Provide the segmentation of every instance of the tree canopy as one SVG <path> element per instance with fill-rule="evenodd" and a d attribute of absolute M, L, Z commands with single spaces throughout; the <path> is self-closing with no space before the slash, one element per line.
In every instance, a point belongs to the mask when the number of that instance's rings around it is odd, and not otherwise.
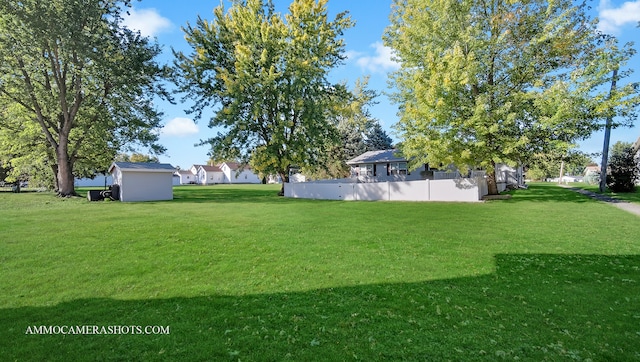
<path fill-rule="evenodd" d="M 521 2 L 506 1 L 448 0 L 396 0 L 393 7 L 390 26 L 385 33 L 385 43 L 393 49 L 402 67 L 391 77 L 397 89 L 393 99 L 400 105 L 400 120 L 397 126 L 402 141 L 402 152 L 415 165 L 426 163 L 453 164 L 460 168 L 479 167 L 487 169 L 489 193 L 496 194 L 495 167 L 496 163 L 526 163 L 536 154 L 564 152 L 572 148 L 577 140 L 587 137 L 602 125 L 602 118 L 614 110 L 629 120 L 636 119 L 633 104 L 637 102 L 637 91 L 630 87 L 620 88 L 616 96 L 609 98 L 602 86 L 613 68 L 623 66 L 629 54 L 602 41 L 595 29 L 595 23 L 586 16 L 586 5 L 566 0 L 555 1 L 533 0 Z"/>
<path fill-rule="evenodd" d="M 105 169 L 122 146 L 136 142 L 149 147 L 157 153 L 164 149 L 156 144 L 161 114 L 153 107 L 152 98 L 157 95 L 169 97 L 158 83 L 167 72 L 153 60 L 160 52 L 158 45 L 123 26 L 120 14 L 129 6 L 129 1 L 103 0 L 0 1 L 0 105 L 12 108 L 14 117 L 0 118 L 3 127 L 14 129 L 20 134 L 19 140 L 2 135 L 3 141 L 14 146 L 7 157 L 14 160 L 24 157 L 41 159 L 53 173 L 57 190 L 60 195 L 74 195 L 74 174 L 81 175 Z"/>
<path fill-rule="evenodd" d="M 283 181 L 287 180 L 289 168 L 293 165 L 303 167 L 316 164 L 328 145 L 327 139 L 337 139 L 338 135 L 332 116 L 337 100 L 345 97 L 346 91 L 342 85 L 329 83 L 328 72 L 345 59 L 342 31 L 353 25 L 346 13 L 340 13 L 331 21 L 327 13 L 326 0 L 293 0 L 285 16 L 275 12 L 272 1 L 255 0 L 237 1 L 227 10 L 222 4 L 214 9 L 214 18 L 210 21 L 199 18 L 195 26 L 188 25 L 185 29 L 186 39 L 193 49 L 191 54 L 175 52 L 176 80 L 180 90 L 196 102 L 192 109 L 199 119 L 204 109 L 213 109 L 215 113 L 208 125 L 222 129 L 217 136 L 203 142 L 212 146 L 211 153 L 217 157 L 237 159 L 250 163 L 254 169 L 262 174 L 279 174 Z"/>

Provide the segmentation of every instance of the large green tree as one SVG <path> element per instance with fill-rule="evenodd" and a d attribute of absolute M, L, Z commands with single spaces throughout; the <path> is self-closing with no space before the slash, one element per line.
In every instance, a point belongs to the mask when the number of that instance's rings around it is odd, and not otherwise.
<path fill-rule="evenodd" d="M 155 95 L 168 96 L 158 82 L 167 72 L 153 60 L 161 51 L 156 44 L 123 26 L 120 14 L 130 5 L 128 0 L 26 0 L 20 1 L 0 0 L 0 104 L 21 106 L 20 117 L 11 119 L 11 125 L 23 131 L 24 136 L 36 129 L 40 131 L 31 140 L 41 140 L 47 146 L 44 152 L 41 147 L 32 149 L 43 157 L 48 157 L 55 177 L 55 186 L 60 195 L 74 195 L 74 173 L 81 174 L 106 167 L 103 163 L 125 145 L 137 142 L 161 153 L 162 148 L 156 144 L 161 115 L 154 107 L 152 101 Z M 20 147 L 25 153 L 28 148 Z"/>
<path fill-rule="evenodd" d="M 318 163 L 301 169 L 304 174 L 313 178 L 323 179 L 330 178 L 342 178 L 350 176 L 350 167 L 345 162 L 367 151 L 367 137 L 377 121 L 371 117 L 370 107 L 374 105 L 378 93 L 368 88 L 368 77 L 356 80 L 353 89 L 349 90 L 348 97 L 335 104 L 336 109 L 333 113 L 335 118 L 332 122 L 336 125 L 337 131 L 339 136 L 338 140 L 329 138 L 325 140 L 327 144 L 326 148 L 328 151 L 321 155 Z"/>
<path fill-rule="evenodd" d="M 254 169 L 262 174 L 279 174 L 284 182 L 288 179 L 288 170 L 292 165 L 304 167 L 318 163 L 328 144 L 327 138 L 337 139 L 336 127 L 331 112 L 336 109 L 333 104 L 344 95 L 344 87 L 328 82 L 328 72 L 345 59 L 342 32 L 353 24 L 346 13 L 340 13 L 331 21 L 327 13 L 326 0 L 293 0 L 286 15 L 276 13 L 272 1 L 254 0 L 235 0 L 227 11 L 222 4 L 214 9 L 214 18 L 210 21 L 199 18 L 195 26 L 188 25 L 185 29 L 187 40 L 193 49 L 191 54 L 176 53 L 176 70 L 178 87 L 196 102 L 192 110 L 201 118 L 203 110 L 212 108 L 215 112 L 208 125 L 222 129 L 217 136 L 205 142 L 212 146 L 211 153 L 218 157 L 239 159 L 252 165 Z"/>
<path fill-rule="evenodd" d="M 390 25 L 385 34 L 385 43 L 393 49 L 402 67 L 392 78 L 397 90 L 394 98 L 400 105 L 400 121 L 397 126 L 402 141 L 402 152 L 415 164 L 430 163 L 454 164 L 460 168 L 481 167 L 487 170 L 489 193 L 496 194 L 495 167 L 496 163 L 527 163 L 533 155 L 566 152 L 578 140 L 588 136 L 601 125 L 600 119 L 616 105 L 635 96 L 635 89 L 627 86 L 608 102 L 595 102 L 607 98 L 601 86 L 607 82 L 608 71 L 629 59 L 617 49 L 599 43 L 594 24 L 586 15 L 586 5 L 566 0 L 553 1 L 535 0 L 522 1 L 486 0 L 395 0 Z M 634 118 L 632 107 L 620 113 Z M 623 106 L 631 106 L 633 101 Z"/>

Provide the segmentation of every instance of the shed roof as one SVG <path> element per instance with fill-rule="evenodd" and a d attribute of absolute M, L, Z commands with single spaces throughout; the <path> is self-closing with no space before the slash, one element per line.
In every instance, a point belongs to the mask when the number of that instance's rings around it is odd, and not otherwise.
<path fill-rule="evenodd" d="M 396 162 L 406 162 L 407 160 L 399 154 L 399 152 L 395 149 L 391 149 L 387 150 L 383 150 L 369 151 L 362 154 L 346 162 L 347 164 L 351 165 L 369 163 Z"/>
<path fill-rule="evenodd" d="M 122 171 L 127 171 L 150 172 L 168 172 L 172 173 L 177 170 L 170 164 L 162 163 L 144 163 L 122 162 L 115 162 L 109 167 L 109 172 L 112 172 L 113 169 L 117 167 Z"/>

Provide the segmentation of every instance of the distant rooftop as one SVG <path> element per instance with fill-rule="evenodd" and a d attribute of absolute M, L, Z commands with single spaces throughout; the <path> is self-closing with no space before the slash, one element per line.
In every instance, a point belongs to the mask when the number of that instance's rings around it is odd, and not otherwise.
<path fill-rule="evenodd" d="M 395 149 L 386 150 L 368 151 L 346 162 L 347 164 L 351 165 L 369 163 L 396 162 L 406 162 L 407 160 L 399 154 L 399 151 Z"/>

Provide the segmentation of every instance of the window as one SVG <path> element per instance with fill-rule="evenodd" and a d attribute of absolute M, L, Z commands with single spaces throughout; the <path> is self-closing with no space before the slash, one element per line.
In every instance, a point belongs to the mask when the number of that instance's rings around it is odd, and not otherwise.
<path fill-rule="evenodd" d="M 373 165 L 371 164 L 366 164 L 364 165 L 360 165 L 359 175 L 362 176 L 373 176 Z"/>
<path fill-rule="evenodd" d="M 398 162 L 394 163 L 390 164 L 391 175 L 407 175 L 408 173 L 407 163 L 405 162 Z"/>

